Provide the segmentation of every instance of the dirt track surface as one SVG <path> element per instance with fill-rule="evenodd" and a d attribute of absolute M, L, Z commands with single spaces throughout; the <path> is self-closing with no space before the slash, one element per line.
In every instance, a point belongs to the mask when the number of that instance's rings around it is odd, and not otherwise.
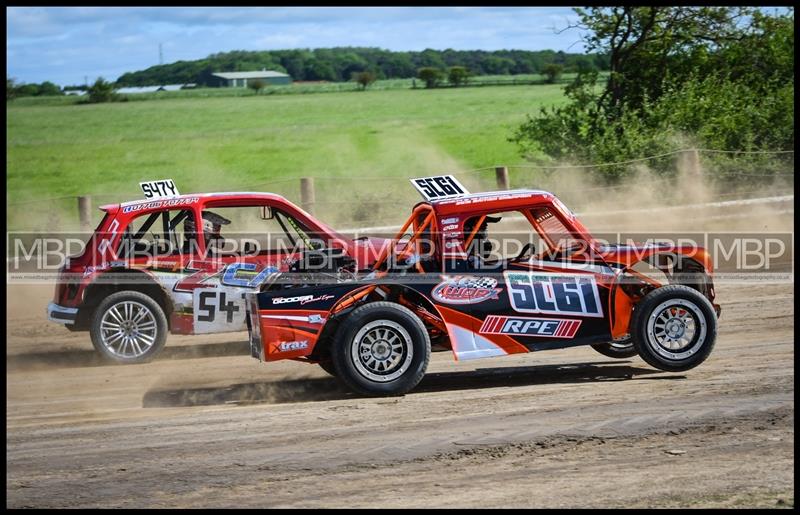
<path fill-rule="evenodd" d="M 74 333 L 44 320 L 43 313 L 52 289 L 9 286 L 7 320 L 7 507 L 706 507 L 786 507 L 794 505 L 794 356 L 793 285 L 718 286 L 718 299 L 723 308 L 719 339 L 708 361 L 692 371 L 676 374 L 657 371 L 638 358 L 616 361 L 584 348 L 457 363 L 446 353 L 434 354 L 427 376 L 414 392 L 400 398 L 362 399 L 346 391 L 320 369 L 297 362 L 262 364 L 247 355 L 246 334 L 169 338 L 166 350 L 153 364 L 130 366 L 108 366 L 96 358 L 86 333 Z"/>

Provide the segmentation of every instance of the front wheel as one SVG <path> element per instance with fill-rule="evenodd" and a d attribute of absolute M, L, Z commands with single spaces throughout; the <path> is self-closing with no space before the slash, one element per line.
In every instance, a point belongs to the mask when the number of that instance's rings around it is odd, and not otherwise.
<path fill-rule="evenodd" d="M 629 358 L 637 355 L 638 353 L 633 342 L 630 337 L 627 337 L 608 342 L 590 345 L 592 348 L 599 353 L 612 358 L 619 359 Z"/>
<path fill-rule="evenodd" d="M 709 300 L 695 289 L 681 285 L 670 285 L 655 289 L 645 296 L 634 309 L 631 327 L 631 335 L 635 346 L 642 359 L 655 368 L 667 371 L 684 371 L 696 367 L 708 357 L 714 346 L 717 329 L 717 320 L 715 311 Z"/>
<path fill-rule="evenodd" d="M 399 395 L 408 392 L 418 384 L 424 375 L 430 358 L 430 341 L 426 328 L 420 319 L 407 308 L 391 302 L 373 302 L 357 308 L 344 320 L 337 333 L 331 354 L 337 375 L 350 388 L 362 394 L 377 396 Z"/>
<path fill-rule="evenodd" d="M 91 339 L 95 349 L 108 359 L 122 363 L 144 363 L 150 361 L 165 346 L 168 327 L 166 317 L 160 305 L 150 297 L 137 291 L 122 291 L 113 294 L 104 299 L 97 308 L 93 317 L 90 332 Z"/>

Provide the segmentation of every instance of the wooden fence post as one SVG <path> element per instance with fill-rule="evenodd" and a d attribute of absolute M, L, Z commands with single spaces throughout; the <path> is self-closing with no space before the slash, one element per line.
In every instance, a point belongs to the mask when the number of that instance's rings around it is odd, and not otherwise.
<path fill-rule="evenodd" d="M 301 178 L 301 207 L 310 214 L 314 215 L 315 194 L 313 178 Z"/>
<path fill-rule="evenodd" d="M 495 167 L 497 186 L 500 190 L 506 190 L 510 189 L 509 183 L 508 168 L 504 166 Z"/>
<path fill-rule="evenodd" d="M 702 169 L 701 165 L 699 152 L 697 148 L 693 148 L 688 150 L 688 156 L 689 176 L 695 178 L 699 180 L 702 175 Z"/>
<path fill-rule="evenodd" d="M 91 224 L 91 196 L 78 196 L 78 203 L 79 217 L 80 227 L 81 231 L 89 231 L 92 229 Z"/>

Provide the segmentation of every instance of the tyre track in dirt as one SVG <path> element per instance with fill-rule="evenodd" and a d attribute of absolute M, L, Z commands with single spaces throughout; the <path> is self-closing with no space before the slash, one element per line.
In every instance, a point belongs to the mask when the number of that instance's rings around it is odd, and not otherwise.
<path fill-rule="evenodd" d="M 23 342 L 21 326 L 7 335 L 7 507 L 312 506 L 717 506 L 793 504 L 794 325 L 793 318 L 793 285 L 721 286 L 717 289 L 724 308 L 717 345 L 708 361 L 692 371 L 673 375 L 652 369 L 638 358 L 614 361 L 584 348 L 455 364 L 447 354 L 434 354 L 429 373 L 416 391 L 400 398 L 374 399 L 356 397 L 315 367 L 294 363 L 261 364 L 236 350 L 235 336 L 220 335 L 197 345 L 197 339 L 169 338 L 174 355 L 143 366 L 102 366 L 76 358 L 63 364 L 43 358 L 49 351 L 84 357 L 88 347 L 74 334 L 43 332 Z M 665 483 L 684 486 L 694 497 L 678 499 Z M 626 488 L 601 488 L 600 477 Z M 675 445 L 687 454 L 666 455 Z M 211 358 L 200 349 L 212 345 Z"/>

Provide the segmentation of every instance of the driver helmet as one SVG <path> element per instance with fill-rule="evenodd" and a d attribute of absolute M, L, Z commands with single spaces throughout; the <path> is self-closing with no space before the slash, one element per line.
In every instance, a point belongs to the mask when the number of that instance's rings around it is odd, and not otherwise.
<path fill-rule="evenodd" d="M 209 211 L 203 211 L 202 216 L 203 232 L 207 242 L 211 239 L 217 239 L 221 238 L 220 232 L 222 225 L 227 225 L 231 223 L 229 220 L 216 213 Z"/>
<path fill-rule="evenodd" d="M 473 242 L 471 246 L 471 254 L 484 260 L 490 258 L 494 249 L 494 245 L 488 237 L 487 232 L 489 223 L 497 223 L 501 221 L 502 217 L 485 216 L 486 217 L 473 238 Z M 464 234 L 466 238 L 474 229 L 474 225 L 479 220 L 479 216 L 468 221 L 465 225 Z"/>

